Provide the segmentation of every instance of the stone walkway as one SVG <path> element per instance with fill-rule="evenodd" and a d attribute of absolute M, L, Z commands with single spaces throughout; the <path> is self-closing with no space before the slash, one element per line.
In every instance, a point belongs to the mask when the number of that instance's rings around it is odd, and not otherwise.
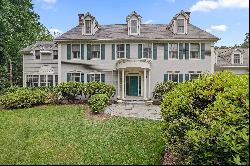
<path fill-rule="evenodd" d="M 151 105 L 147 106 L 143 104 L 112 104 L 106 108 L 104 112 L 111 115 L 112 116 L 132 117 L 138 118 L 142 118 L 156 120 L 161 120 L 161 118 L 160 107 L 156 105 Z"/>

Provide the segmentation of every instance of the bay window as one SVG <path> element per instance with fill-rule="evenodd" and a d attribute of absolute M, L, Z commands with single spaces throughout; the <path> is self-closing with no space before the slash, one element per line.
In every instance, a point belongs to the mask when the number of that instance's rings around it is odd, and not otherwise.
<path fill-rule="evenodd" d="M 148 44 L 143 44 L 143 58 L 152 58 L 152 44 L 146 43 Z"/>
<path fill-rule="evenodd" d="M 178 44 L 177 43 L 173 43 L 171 44 L 170 42 L 169 47 L 169 58 L 172 59 L 178 59 Z"/>
<path fill-rule="evenodd" d="M 73 59 L 80 59 L 80 44 L 72 44 L 72 49 Z"/>
<path fill-rule="evenodd" d="M 125 44 L 117 44 L 117 58 L 125 58 Z"/>
<path fill-rule="evenodd" d="M 190 46 L 190 58 L 193 59 L 200 59 L 200 44 L 198 43 L 191 43 Z"/>

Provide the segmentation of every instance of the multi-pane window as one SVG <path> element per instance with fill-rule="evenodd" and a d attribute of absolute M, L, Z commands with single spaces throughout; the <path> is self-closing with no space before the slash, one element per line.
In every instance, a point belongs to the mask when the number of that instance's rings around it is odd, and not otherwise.
<path fill-rule="evenodd" d="M 87 34 L 91 34 L 91 20 L 85 20 L 85 33 Z"/>
<path fill-rule="evenodd" d="M 200 44 L 198 43 L 191 43 L 190 46 L 190 58 L 193 59 L 200 59 Z"/>
<path fill-rule="evenodd" d="M 89 74 L 89 80 L 90 82 L 95 81 L 100 82 L 101 80 L 101 74 Z"/>
<path fill-rule="evenodd" d="M 58 50 L 53 50 L 53 59 L 57 60 L 58 58 Z"/>
<path fill-rule="evenodd" d="M 81 77 L 80 73 L 69 73 L 70 78 L 69 76 L 69 81 L 74 82 L 80 82 L 80 77 Z"/>
<path fill-rule="evenodd" d="M 137 26 L 137 20 L 131 20 L 131 33 L 137 33 L 137 28 L 138 24 Z"/>
<path fill-rule="evenodd" d="M 117 58 L 125 58 L 125 44 L 117 44 Z"/>
<path fill-rule="evenodd" d="M 27 75 L 26 78 L 26 86 L 29 87 L 37 87 L 39 84 L 39 75 Z"/>
<path fill-rule="evenodd" d="M 178 77 L 179 79 L 178 74 L 169 74 L 169 80 L 173 81 L 174 82 L 178 83 Z"/>
<path fill-rule="evenodd" d="M 184 19 L 177 19 L 177 33 L 184 33 Z"/>
<path fill-rule="evenodd" d="M 80 45 L 78 44 L 72 44 L 72 49 L 73 59 L 80 59 Z"/>
<path fill-rule="evenodd" d="M 152 58 L 152 44 L 146 43 L 148 44 L 143 44 L 143 57 L 146 58 Z"/>
<path fill-rule="evenodd" d="M 91 49 L 92 48 L 92 50 L 91 50 L 92 52 L 92 58 L 95 59 L 99 59 L 100 57 L 100 44 L 96 44 L 98 45 L 92 45 Z"/>
<path fill-rule="evenodd" d="M 47 78 L 47 86 L 53 86 L 53 75 L 48 75 Z"/>
<path fill-rule="evenodd" d="M 40 60 L 41 59 L 40 50 L 35 50 L 35 58 L 36 60 Z"/>
<path fill-rule="evenodd" d="M 234 54 L 234 56 L 233 60 L 234 64 L 240 64 L 240 54 Z"/>
<path fill-rule="evenodd" d="M 192 80 L 193 79 L 197 79 L 200 75 L 201 74 L 190 74 L 190 79 Z"/>
<path fill-rule="evenodd" d="M 173 43 L 171 44 L 170 42 L 169 47 L 169 58 L 172 59 L 178 59 L 178 44 L 177 43 Z"/>
<path fill-rule="evenodd" d="M 40 86 L 46 86 L 47 81 L 46 80 L 46 75 L 40 75 Z"/>

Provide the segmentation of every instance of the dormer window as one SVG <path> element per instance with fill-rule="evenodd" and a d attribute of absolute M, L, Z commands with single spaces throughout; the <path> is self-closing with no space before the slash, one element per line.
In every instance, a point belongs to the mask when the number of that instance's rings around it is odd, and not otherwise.
<path fill-rule="evenodd" d="M 137 20 L 131 20 L 131 33 L 133 34 L 137 34 L 138 33 L 137 29 L 138 25 L 137 24 Z"/>
<path fill-rule="evenodd" d="M 184 21 L 186 20 L 182 19 L 177 19 L 177 33 L 184 33 Z"/>
<path fill-rule="evenodd" d="M 85 20 L 85 34 L 91 34 L 91 20 Z"/>
<path fill-rule="evenodd" d="M 236 64 L 240 64 L 240 54 L 234 54 L 233 59 L 233 63 Z"/>

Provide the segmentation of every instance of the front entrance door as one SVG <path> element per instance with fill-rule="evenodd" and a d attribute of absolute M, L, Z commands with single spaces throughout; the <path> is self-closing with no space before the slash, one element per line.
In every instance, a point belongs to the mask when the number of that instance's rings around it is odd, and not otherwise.
<path fill-rule="evenodd" d="M 138 76 L 129 76 L 129 84 L 128 89 L 129 87 L 128 91 L 128 95 L 131 96 L 138 96 L 138 83 L 139 79 L 138 81 Z"/>

